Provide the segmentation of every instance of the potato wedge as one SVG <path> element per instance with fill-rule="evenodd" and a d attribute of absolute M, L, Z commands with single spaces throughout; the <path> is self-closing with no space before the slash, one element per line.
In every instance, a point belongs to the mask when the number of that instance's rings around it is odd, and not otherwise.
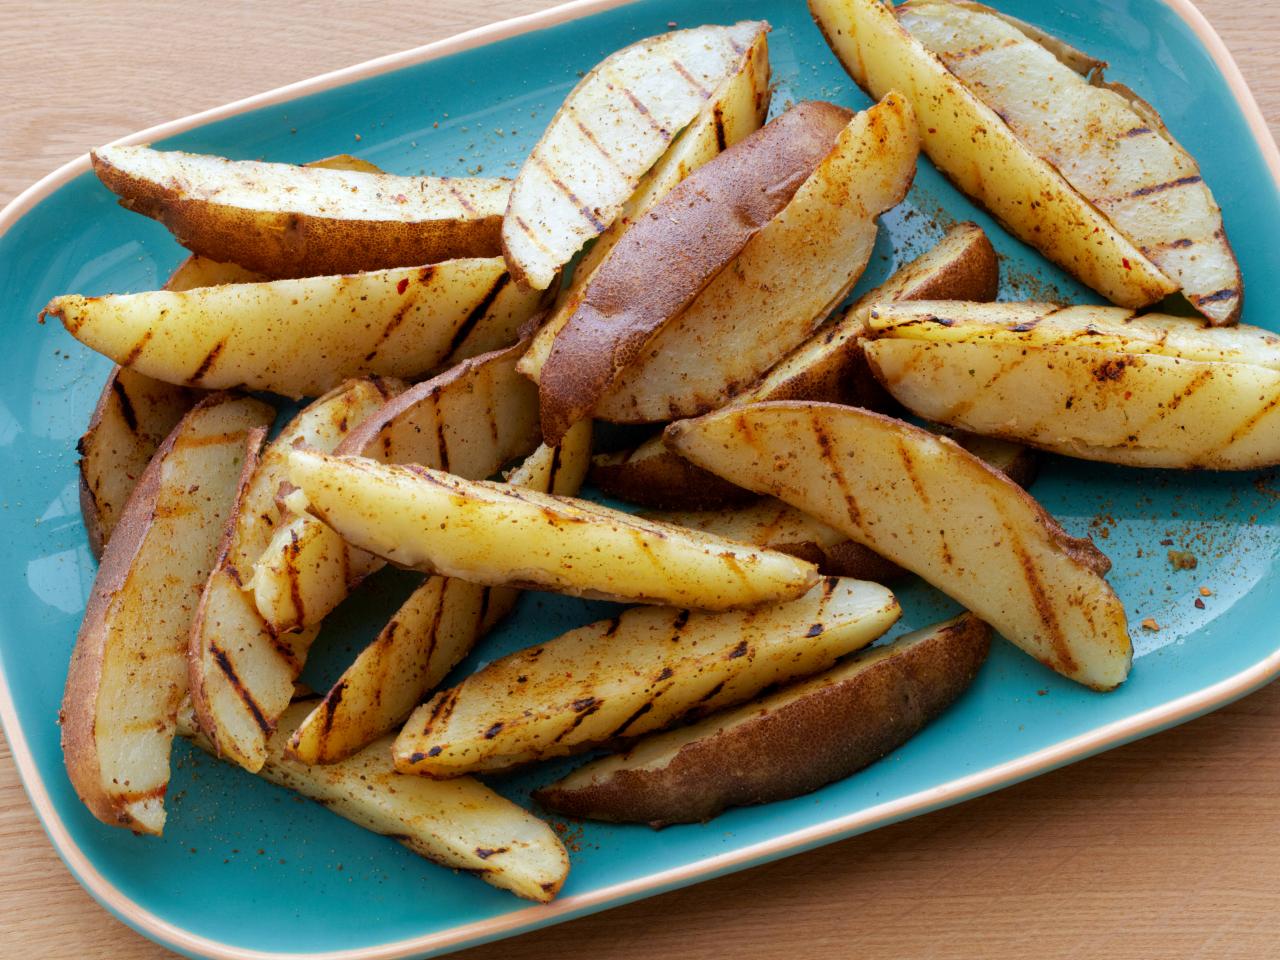
<path fill-rule="evenodd" d="M 937 421 L 1077 457 L 1136 466 L 1228 470 L 1253 469 L 1280 463 L 1280 336 L 1254 327 L 1207 329 L 1194 319 L 1151 314 L 1136 317 L 1124 309 L 1087 306 L 1062 308 L 1049 304 L 978 304 L 939 302 L 876 307 L 871 322 L 876 338 L 865 345 L 870 366 L 889 391 L 909 409 Z"/>
<path fill-rule="evenodd" d="M 42 313 L 59 318 L 75 338 L 126 367 L 167 382 L 212 388 L 240 387 L 271 391 L 295 398 L 322 394 L 350 377 L 366 375 L 413 377 L 434 369 L 454 353 L 491 309 L 523 311 L 524 320 L 538 308 L 539 295 L 523 293 L 517 305 L 496 300 L 508 278 L 501 258 L 451 260 L 430 266 L 384 270 L 361 274 L 205 287 L 179 293 L 160 291 L 89 298 L 73 295 L 54 298 Z"/>
<path fill-rule="evenodd" d="M 399 395 L 354 429 L 338 448 L 339 453 L 367 456 L 387 462 L 418 463 L 451 471 L 463 477 L 490 477 L 512 460 L 529 454 L 539 443 L 535 387 L 516 372 L 516 363 L 528 344 L 522 344 L 473 358 Z M 308 515 L 295 517 L 279 530 L 256 564 L 252 587 L 257 609 L 278 635 L 318 623 L 366 576 L 382 566 L 383 561 L 345 543 L 332 529 Z"/>
<path fill-rule="evenodd" d="M 558 333 L 540 373 L 539 389 L 543 438 L 554 444 L 571 424 L 590 414 L 628 366 L 638 361 L 653 339 L 701 294 L 750 241 L 768 227 L 834 147 L 852 114 L 830 103 L 802 102 L 690 174 L 629 228 L 591 278 L 576 309 Z"/>
<path fill-rule="evenodd" d="M 998 288 L 998 259 L 985 234 L 976 224 L 962 223 L 952 226 L 934 247 L 895 272 L 887 281 L 860 297 L 839 319 L 823 326 L 814 336 L 793 351 L 751 387 L 728 401 L 736 405 L 771 400 L 818 400 L 885 410 L 893 404 L 867 367 L 859 341 L 868 334 L 867 317 L 871 304 L 899 300 L 950 298 L 993 300 Z M 691 464 L 666 448 L 660 433 L 633 450 L 600 455 L 594 461 L 590 481 L 608 495 L 652 508 L 680 510 L 717 510 L 751 502 L 750 493 Z"/>
<path fill-rule="evenodd" d="M 370 831 L 390 837 L 426 859 L 452 869 L 474 873 L 489 884 L 541 903 L 554 899 L 569 871 L 569 859 L 561 841 L 547 824 L 472 778 L 457 778 L 444 783 L 396 773 L 390 759 L 391 737 L 380 740 L 339 763 L 322 767 L 309 766 L 289 757 L 285 748 L 289 730 L 316 705 L 314 697 L 290 705 L 268 743 L 267 760 L 257 773 L 263 778 L 313 800 L 342 817 Z M 190 709 L 179 716 L 179 730 L 201 748 L 216 755 L 216 748 L 200 730 Z"/>
<path fill-rule="evenodd" d="M 513 185 L 501 230 L 502 248 L 515 278 L 536 289 L 548 289 L 555 275 L 587 241 L 601 234 L 615 221 L 642 178 L 666 152 L 674 136 L 696 118 L 704 103 L 726 78 L 747 68 L 746 54 L 769 28 L 766 23 L 746 21 L 730 26 L 705 26 L 647 38 L 613 53 L 594 68 L 572 90 L 523 165 Z"/>
<path fill-rule="evenodd" d="M 852 288 L 867 265 L 877 233 L 876 217 L 901 202 L 913 181 L 919 141 L 913 112 L 903 96 L 892 93 L 848 122 L 832 148 L 785 205 L 710 282 L 683 311 L 654 334 L 593 408 L 595 418 L 618 422 L 661 422 L 718 408 L 805 341 Z M 710 172 L 719 161 L 714 161 L 698 173 Z"/>
<path fill-rule="evenodd" d="M 825 672 L 689 726 L 644 738 L 625 753 L 604 757 L 533 793 L 544 808 L 565 815 L 606 821 L 647 823 L 652 827 L 706 821 L 731 807 L 767 803 L 802 795 L 857 772 L 896 749 L 940 715 L 968 688 L 988 654 L 991 629 L 968 613 L 857 654 Z"/>
<path fill-rule="evenodd" d="M 350 755 L 382 735 L 399 727 L 425 696 L 465 657 L 477 640 L 510 611 L 520 592 L 510 588 L 484 586 L 434 574 L 413 592 L 371 644 L 362 651 L 289 738 L 289 754 L 305 763 L 331 763 Z M 591 421 L 582 421 L 569 431 L 561 448 L 542 446 L 508 477 L 507 483 L 558 495 L 577 495 L 590 457 Z"/>
<path fill-rule="evenodd" d="M 511 187 L 510 180 L 475 178 L 404 177 L 353 170 L 350 163 L 300 166 L 290 164 L 245 161 L 138 146 L 110 146 L 91 153 L 95 172 L 126 208 L 162 222 L 182 245 L 210 259 L 237 264 L 275 279 L 354 273 L 420 265 L 458 258 L 493 257 L 500 253 L 499 230 Z"/>
<path fill-rule="evenodd" d="M 886 587 L 860 581 L 825 578 L 799 599 L 754 610 L 714 614 L 657 607 L 633 608 L 616 617 L 573 630 L 549 642 L 501 658 L 416 710 L 394 743 L 393 758 L 398 770 L 443 779 L 471 772 L 507 769 L 534 760 L 570 754 L 597 744 L 635 736 L 695 718 L 750 698 L 768 686 L 824 669 L 840 657 L 867 644 L 891 626 L 901 611 Z"/>
<path fill-rule="evenodd" d="M 983 103 L 895 18 L 893 8 L 878 0 L 810 0 L 810 10 L 826 39 L 856 83 L 876 99 L 894 88 L 909 98 L 919 121 L 922 146 L 936 166 L 968 195 L 988 209 L 1013 233 L 1116 304 L 1132 307 L 1146 306 L 1177 290 L 1177 286 L 1098 210 L 1077 192 L 1054 167 L 1029 149 L 988 105 Z"/>
<path fill-rule="evenodd" d="M 403 567 L 439 573 L 486 585 L 529 587 L 594 598 L 723 610 L 798 597 L 813 585 L 818 575 L 811 565 L 785 555 L 638 518 L 587 501 L 549 495 L 484 481 L 473 481 L 418 465 L 384 465 L 368 459 L 295 451 L 290 457 L 290 479 L 306 495 L 307 509 L 351 543 Z"/>
<path fill-rule="evenodd" d="M 1023 144 L 1051 165 L 1180 288 L 1192 305 L 1214 324 L 1235 324 L 1242 306 L 1243 286 L 1239 268 L 1225 234 L 1221 212 L 1195 161 L 1163 125 L 1154 109 L 1125 86 L 1105 82 L 1102 63 L 1093 60 L 1081 75 L 1078 51 L 1064 59 L 1061 48 L 1042 44 L 1043 35 L 978 4 L 931 0 L 912 0 L 898 9 L 898 21 L 977 97 L 993 110 Z"/>
<path fill-rule="evenodd" d="M 191 697 L 199 722 L 221 755 L 254 772 L 266 761 L 267 739 L 291 699 L 295 680 L 301 671 L 317 631 L 314 626 L 297 633 L 275 634 L 256 610 L 252 594 L 246 590 L 255 564 L 285 519 L 276 501 L 282 485 L 287 485 L 288 452 L 301 448 L 332 451 L 356 424 L 372 414 L 405 386 L 401 383 L 366 379 L 351 381 L 308 406 L 291 421 L 257 459 L 246 464 L 234 510 L 229 518 L 217 561 L 203 591 L 190 632 L 188 678 Z"/>
<path fill-rule="evenodd" d="M 583 254 L 574 269 L 570 285 L 558 295 L 555 307 L 533 340 L 519 367 L 522 373 L 537 382 L 556 335 L 576 310 L 590 279 L 624 232 L 686 176 L 761 127 L 767 114 L 771 97 L 767 33 L 761 30 L 745 54 L 740 68 L 724 80 L 702 107 L 697 117 L 679 134 L 655 166 L 641 180 L 639 186 L 623 206 L 618 217 Z"/>
<path fill-rule="evenodd" d="M 731 408 L 668 426 L 665 439 L 680 455 L 747 488 L 784 500 L 920 576 L 974 612 L 1030 655 L 1065 676 L 1099 690 L 1112 689 L 1127 677 L 1132 655 L 1124 608 L 1102 576 L 1110 564 L 1089 539 L 1071 538 L 1024 490 L 952 441 L 888 417 L 856 408 L 792 401 Z"/>
<path fill-rule="evenodd" d="M 246 451 L 256 449 L 275 411 L 261 401 L 218 394 L 202 400 L 183 419 L 160 446 L 129 499 L 102 559 L 72 656 L 61 712 L 63 754 L 72 785 L 89 810 L 101 821 L 143 833 L 160 835 L 165 821 L 164 796 L 169 778 L 169 757 L 177 710 L 186 693 L 186 644 L 197 596 L 213 565 L 225 520 L 230 511 Z"/>

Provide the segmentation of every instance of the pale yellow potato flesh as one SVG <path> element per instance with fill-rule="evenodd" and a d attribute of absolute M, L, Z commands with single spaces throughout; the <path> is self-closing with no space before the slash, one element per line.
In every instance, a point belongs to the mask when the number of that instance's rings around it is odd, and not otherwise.
<path fill-rule="evenodd" d="M 515 278 L 537 290 L 548 289 L 555 275 L 587 241 L 601 234 L 616 220 L 643 177 L 661 158 L 676 135 L 692 121 L 725 78 L 745 68 L 747 52 L 768 28 L 764 22 L 744 21 L 731 26 L 704 26 L 651 37 L 614 52 L 589 72 L 569 94 L 524 163 L 514 183 L 502 227 L 502 247 Z"/>
<path fill-rule="evenodd" d="M 397 738 L 392 751 L 397 770 L 443 779 L 477 771 L 505 769 L 539 759 L 572 754 L 595 744 L 640 735 L 744 701 L 766 687 L 825 669 L 842 656 L 866 645 L 890 627 L 901 612 L 891 592 L 877 583 L 826 577 L 799 599 L 746 611 L 707 613 L 656 607 L 631 608 L 615 618 L 575 629 L 546 643 L 501 658 L 417 709 Z"/>
<path fill-rule="evenodd" d="M 820 403 L 776 402 L 724 410 L 668 426 L 665 439 L 680 455 L 746 488 L 786 501 L 918 575 L 971 610 L 1030 655 L 1067 677 L 1099 690 L 1112 689 L 1127 677 L 1132 655 L 1124 608 L 1101 574 L 1110 564 L 1089 541 L 1071 538 L 1025 491 L 950 440 L 871 411 Z"/>
<path fill-rule="evenodd" d="M 891 92 L 878 104 L 856 115 L 841 133 L 835 145 L 782 210 L 746 243 L 741 252 L 715 276 L 684 311 L 661 329 L 645 347 L 640 360 L 623 371 L 595 407 L 594 417 L 614 422 L 660 422 L 720 407 L 806 339 L 853 287 L 867 265 L 877 232 L 876 217 L 902 200 L 913 181 L 918 145 L 914 113 L 902 96 Z"/>
<path fill-rule="evenodd" d="M 795 598 L 807 590 L 818 577 L 813 566 L 790 556 L 639 518 L 586 501 L 512 488 L 504 484 L 469 480 L 421 466 L 383 465 L 361 457 L 333 457 L 299 450 L 290 456 L 290 479 L 306 495 L 309 510 L 353 544 L 401 566 L 492 585 L 532 587 L 579 596 L 715 610 L 721 610 Z"/>
<path fill-rule="evenodd" d="M 218 261 L 236 263 L 275 279 L 349 273 L 431 263 L 462 257 L 491 257 L 500 253 L 499 229 L 511 188 L 511 181 L 491 178 L 404 177 L 387 174 L 351 157 L 336 157 L 303 166 L 257 161 L 235 161 L 216 156 L 157 150 L 144 146 L 109 146 L 91 154 L 96 174 L 126 208 L 160 221 L 190 250 Z"/>
<path fill-rule="evenodd" d="M 99 820 L 139 832 L 160 835 L 165 822 L 164 796 L 169 780 L 169 759 L 178 708 L 187 693 L 187 640 L 199 593 L 212 568 L 247 450 L 255 449 L 275 411 L 260 401 L 220 394 L 207 398 L 191 410 L 163 443 L 132 494 L 102 559 L 71 658 L 61 713 L 63 755 L 75 792 Z"/>
<path fill-rule="evenodd" d="M 498 306 L 491 294 L 508 283 L 502 258 L 456 259 L 429 266 L 391 269 L 359 274 L 204 287 L 182 292 L 159 291 L 88 298 L 71 294 L 51 300 L 45 312 L 60 319 L 75 338 L 126 367 L 167 382 L 204 387 L 267 390 L 295 398 L 320 395 L 350 377 L 368 375 L 411 377 L 422 375 L 445 362 L 489 309 L 512 310 L 510 302 Z M 526 318 L 535 311 L 541 297 L 528 291 L 520 295 Z"/>
<path fill-rule="evenodd" d="M 253 596 L 247 589 L 254 565 L 287 518 L 277 502 L 282 486 L 287 485 L 288 452 L 300 448 L 332 451 L 350 431 L 405 387 L 399 382 L 356 380 L 339 387 L 302 410 L 263 451 L 243 480 L 215 568 L 204 589 L 189 638 L 189 688 L 198 719 L 221 755 L 253 772 L 265 762 L 268 736 L 291 699 L 293 688 L 317 632 L 316 625 L 296 633 L 275 634 L 255 608 Z"/>
<path fill-rule="evenodd" d="M 1013 233 L 1116 304 L 1132 307 L 1146 306 L 1177 290 L 1177 286 L 1101 213 L 1068 184 L 1059 172 L 1020 141 L 1009 127 L 897 21 L 892 8 L 879 0 L 810 0 L 810 10 L 826 39 L 853 79 L 875 98 L 897 89 L 913 104 L 919 123 L 922 147 L 936 166 L 967 194 L 988 209 Z"/>
<path fill-rule="evenodd" d="M 1253 469 L 1280 463 L 1280 337 L 1252 326 L 1208 329 L 1195 320 L 1151 314 L 1133 318 L 1124 310 L 1095 307 L 1056 308 L 1047 304 L 976 304 L 940 302 L 876 307 L 871 322 L 877 337 L 863 346 L 872 370 L 894 397 L 918 415 L 970 431 L 1013 440 L 1071 456 L 1135 466 L 1232 470 Z"/>
<path fill-rule="evenodd" d="M 332 763 L 347 756 L 402 724 L 414 708 L 464 658 L 478 639 L 510 611 L 520 592 L 509 588 L 483 586 L 434 574 L 412 593 L 370 645 L 361 652 L 312 712 L 300 723 L 289 741 L 289 754 L 306 763 Z M 558 449 L 542 445 L 506 479 L 512 485 L 568 496 L 577 495 L 590 459 L 591 421 L 582 421 L 571 429 Z"/>
<path fill-rule="evenodd" d="M 1106 86 L 1099 66 L 1090 80 L 995 11 L 944 0 L 913 0 L 898 9 L 898 21 L 1007 124 L 1022 142 L 1053 166 L 1073 188 L 1098 209 L 1163 272 L 1178 284 L 1192 304 L 1214 324 L 1234 324 L 1241 310 L 1243 288 L 1239 268 L 1224 231 L 1221 212 L 1194 159 L 1171 136 L 1147 104 L 1135 105 L 1129 91 Z"/>
<path fill-rule="evenodd" d="M 286 748 L 290 730 L 315 706 L 315 699 L 303 699 L 286 709 L 277 730 L 269 737 L 266 760 L 258 772 L 260 777 L 318 802 L 332 812 L 372 832 L 393 838 L 416 854 L 443 866 L 476 874 L 487 883 L 540 903 L 554 899 L 569 872 L 569 858 L 561 842 L 549 825 L 470 777 L 441 782 L 397 773 L 390 760 L 391 736 L 376 742 L 340 762 L 324 766 L 309 766 L 290 757 Z M 203 750 L 217 754 L 215 746 L 200 732 L 190 711 L 179 716 L 179 730 Z"/>
<path fill-rule="evenodd" d="M 570 285 L 559 293 L 553 310 L 534 338 L 520 365 L 520 372 L 536 382 L 556 336 L 576 310 L 591 277 L 615 245 L 624 231 L 690 173 L 761 127 L 769 107 L 770 97 L 767 33 L 760 32 L 749 47 L 740 68 L 725 79 L 689 125 L 677 137 L 659 161 L 645 174 L 635 192 L 627 199 L 617 219 L 596 240 L 577 262 Z"/>
<path fill-rule="evenodd" d="M 372 457 L 387 462 L 419 463 L 475 478 L 490 477 L 510 461 L 534 451 L 539 441 L 536 387 L 516 372 L 516 363 L 527 345 L 523 343 L 470 359 L 401 394 L 364 423 L 341 445 L 341 452 Z M 363 578 L 381 567 L 384 561 L 350 545 L 326 525 L 307 515 L 295 517 L 279 530 L 255 566 L 252 588 L 257 609 L 278 635 L 320 622 Z"/>

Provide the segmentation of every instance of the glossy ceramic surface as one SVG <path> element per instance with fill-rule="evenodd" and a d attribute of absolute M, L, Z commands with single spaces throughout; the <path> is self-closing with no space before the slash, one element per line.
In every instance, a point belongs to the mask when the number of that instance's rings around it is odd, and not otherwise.
<path fill-rule="evenodd" d="M 560 902 L 532 907 L 471 877 L 450 873 L 249 775 L 177 746 L 166 837 L 147 840 L 101 825 L 79 805 L 62 768 L 56 716 L 71 647 L 95 571 L 79 516 L 74 449 L 110 365 L 35 316 L 49 296 L 70 291 L 92 294 L 155 288 L 184 254 L 160 225 L 121 210 L 88 172 L 25 197 L 0 245 L 5 354 L 0 360 L 0 538 L 0 712 L 32 797 L 53 839 L 81 881 L 126 922 L 184 952 L 213 956 L 412 956 L 441 951 L 565 918 L 787 854 L 974 795 L 1201 713 L 1270 679 L 1280 663 L 1279 485 L 1270 474 L 1217 475 L 1141 472 L 1048 458 L 1033 492 L 1074 534 L 1091 533 L 1115 562 L 1111 578 L 1133 621 L 1137 658 L 1131 679 L 1115 694 L 1096 695 L 1060 679 L 1002 642 L 963 701 L 906 747 L 859 775 L 793 801 L 732 812 L 706 825 L 664 829 L 568 824 L 574 866 Z M 330 89 L 208 123 L 163 141 L 164 146 L 291 162 L 351 151 L 397 173 L 511 174 L 582 71 L 627 42 L 668 28 L 757 17 L 770 20 L 775 112 L 793 101 L 818 97 L 857 107 L 869 102 L 845 75 L 797 0 L 654 0 L 614 8 L 390 72 L 375 63 Z M 1112 62 L 1111 77 L 1129 84 L 1161 110 L 1171 130 L 1195 154 L 1221 205 L 1247 281 L 1246 322 L 1277 328 L 1270 306 L 1280 300 L 1280 266 L 1273 241 L 1280 196 L 1252 104 L 1181 5 L 1155 0 L 1001 0 L 999 5 Z M 923 158 L 909 201 L 887 216 L 863 290 L 929 244 L 954 219 L 976 219 L 1005 258 L 1002 297 L 1094 298 L 973 209 Z M 390 572 L 377 578 L 327 623 L 307 676 L 322 688 L 375 633 L 414 578 Z M 604 615 L 609 605 L 533 593 L 462 670 Z M 916 583 L 900 591 L 906 613 L 895 633 L 934 621 L 953 610 L 935 591 Z M 554 763 L 496 784 L 517 801 L 568 767 Z M 1197 569 L 1175 572 L 1166 557 L 1171 548 L 1196 553 Z M 1158 633 L 1136 626 L 1146 617 L 1160 624 Z M 1213 591 L 1198 610 L 1201 585 Z"/>

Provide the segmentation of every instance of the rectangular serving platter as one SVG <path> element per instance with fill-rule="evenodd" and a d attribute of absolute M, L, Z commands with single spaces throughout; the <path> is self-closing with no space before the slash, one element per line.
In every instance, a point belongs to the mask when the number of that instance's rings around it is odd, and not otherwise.
<path fill-rule="evenodd" d="M 973 688 L 943 718 L 885 761 L 808 797 L 728 813 L 708 824 L 664 829 L 570 823 L 573 870 L 561 898 L 547 906 L 529 906 L 468 876 L 451 873 L 259 780 L 177 745 L 165 838 L 142 839 L 97 823 L 79 804 L 63 770 L 56 717 L 70 651 L 95 571 L 79 515 L 74 450 L 110 364 L 35 317 L 49 296 L 155 289 L 184 254 L 161 226 L 118 208 L 81 157 L 29 189 L 0 214 L 0 274 L 8 348 L 0 365 L 0 533 L 8 546 L 0 558 L 0 718 L 26 789 L 53 843 L 79 881 L 115 916 L 166 946 L 195 957 L 395 959 L 442 953 L 602 909 L 790 854 L 979 795 L 1197 716 L 1259 687 L 1280 671 L 1280 485 L 1270 473 L 1229 475 L 1134 471 L 1047 457 L 1032 493 L 1074 534 L 1092 533 L 1116 564 L 1110 577 L 1136 626 L 1133 677 L 1115 693 L 1101 695 L 1073 686 L 1001 642 Z M 616 48 L 677 25 L 768 19 L 775 112 L 803 98 L 866 106 L 797 0 L 596 0 L 572 3 L 294 85 L 126 138 L 236 157 L 300 162 L 351 151 L 397 173 L 512 174 L 578 76 Z M 1224 44 L 1187 0 L 999 0 L 997 5 L 1111 62 L 1110 78 L 1126 83 L 1159 108 L 1172 131 L 1194 154 L 1219 201 L 1246 280 L 1245 322 L 1280 330 L 1269 310 L 1280 298 L 1280 264 L 1271 239 L 1280 217 L 1280 153 Z M 1013 239 L 952 189 L 924 158 L 908 201 L 887 216 L 861 291 L 928 246 L 953 220 L 978 220 L 1002 256 L 1002 297 L 1096 301 L 1095 297 Z M 414 579 L 388 571 L 337 612 L 323 632 L 307 677 L 322 688 L 373 635 Z M 480 647 L 459 672 L 602 616 L 611 605 L 530 593 L 507 624 Z M 917 582 L 899 591 L 906 614 L 891 636 L 950 614 L 952 604 Z M 494 783 L 516 801 L 572 765 L 560 762 Z M 1173 571 L 1167 550 L 1190 550 L 1200 562 L 1194 571 Z M 1201 610 L 1193 604 L 1203 584 L 1213 591 Z M 1160 630 L 1137 628 L 1149 616 Z"/>

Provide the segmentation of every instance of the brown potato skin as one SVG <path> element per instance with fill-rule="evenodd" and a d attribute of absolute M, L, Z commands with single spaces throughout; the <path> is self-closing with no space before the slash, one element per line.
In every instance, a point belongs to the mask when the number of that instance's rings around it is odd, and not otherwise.
<path fill-rule="evenodd" d="M 609 496 L 653 509 L 672 510 L 705 510 L 744 505 L 755 501 L 757 495 L 698 467 L 671 451 L 664 449 L 658 454 L 629 461 L 626 456 L 608 455 L 595 458 L 590 469 L 590 482 L 603 493 Z"/>
<path fill-rule="evenodd" d="M 175 190 L 127 174 L 94 153 L 90 156 L 99 181 L 119 196 L 122 207 L 164 223 L 180 244 L 195 253 L 219 261 L 237 264 L 273 280 L 341 274 L 434 263 L 452 258 L 501 256 L 501 215 L 471 220 L 441 220 L 416 223 L 323 218 L 289 213 L 266 214 L 200 200 L 185 199 Z"/>
<path fill-rule="evenodd" d="M 901 579 L 907 575 L 906 570 L 868 548 L 851 540 L 846 540 L 826 549 L 811 541 L 798 544 L 774 544 L 771 548 L 814 563 L 822 575 L 845 577 L 888 584 Z"/>
<path fill-rule="evenodd" d="M 770 219 L 783 208 L 829 151 L 853 114 L 845 108 L 818 101 L 800 103 L 689 175 L 628 230 L 588 284 L 580 304 L 556 338 L 539 379 L 542 424 L 545 442 L 555 445 L 570 425 L 589 414 L 601 396 L 664 324 L 676 316 Z"/>
<path fill-rule="evenodd" d="M 749 720 L 683 745 L 668 765 L 658 770 L 618 769 L 606 780 L 568 791 L 553 783 L 532 795 L 544 807 L 556 813 L 599 820 L 647 823 L 652 827 L 707 821 L 730 807 L 768 803 L 805 794 L 857 772 L 903 744 L 952 704 L 971 683 L 989 652 L 991 629 L 971 615 L 965 615 L 924 641 L 887 658 L 861 674 L 825 686 L 788 701 L 786 689 L 758 701 L 759 713 Z"/>

